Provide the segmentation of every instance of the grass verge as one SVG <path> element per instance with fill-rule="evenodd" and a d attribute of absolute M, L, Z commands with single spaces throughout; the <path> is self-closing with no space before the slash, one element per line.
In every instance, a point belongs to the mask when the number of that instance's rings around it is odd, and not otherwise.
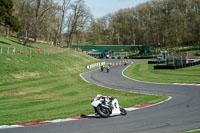
<path fill-rule="evenodd" d="M 80 52 L 68 50 L 57 53 L 51 52 L 54 51 L 59 51 L 58 48 L 51 47 L 41 44 L 31 44 L 32 49 L 36 46 L 42 50 L 51 49 L 51 51 L 46 53 L 28 55 L 24 54 L 17 54 L 13 55 L 4 53 L 0 55 L 0 121 L 0 125 L 5 125 L 43 121 L 70 117 L 93 113 L 93 109 L 89 102 L 98 94 L 116 96 L 123 107 L 127 107 L 136 105 L 157 103 L 166 99 L 166 97 L 154 96 L 150 96 L 119 91 L 100 87 L 93 84 L 86 83 L 80 78 L 79 74 L 86 71 L 85 66 L 98 61 Z M 2 37 L 1 38 L 0 46 L 8 47 L 9 46 L 22 48 L 17 39 L 13 38 L 6 39 Z"/>
<path fill-rule="evenodd" d="M 124 73 L 125 75 L 129 77 L 137 80 L 144 81 L 160 83 L 195 83 L 200 84 L 200 65 L 179 69 L 173 70 L 154 70 L 153 66 L 155 65 L 151 64 L 147 64 L 147 60 L 136 60 L 132 66 L 127 69 Z"/>

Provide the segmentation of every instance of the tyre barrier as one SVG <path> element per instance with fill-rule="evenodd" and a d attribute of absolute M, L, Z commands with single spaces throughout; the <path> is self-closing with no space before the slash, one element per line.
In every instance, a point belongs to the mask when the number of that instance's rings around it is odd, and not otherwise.
<path fill-rule="evenodd" d="M 114 56 L 110 57 L 110 59 L 129 59 L 129 57 L 124 56 L 126 57 L 112 57 Z"/>
<path fill-rule="evenodd" d="M 196 62 L 180 65 L 156 65 L 155 64 L 154 69 L 177 69 L 182 68 L 189 67 L 193 66 L 198 65 L 200 64 L 200 61 Z"/>

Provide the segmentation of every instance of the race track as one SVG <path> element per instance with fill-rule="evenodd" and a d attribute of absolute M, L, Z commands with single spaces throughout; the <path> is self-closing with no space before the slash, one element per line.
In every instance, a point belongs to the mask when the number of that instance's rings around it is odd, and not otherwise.
<path fill-rule="evenodd" d="M 155 106 L 143 109 L 130 112 L 125 116 L 120 116 L 103 119 L 98 119 L 94 118 L 90 119 L 84 119 L 76 121 L 63 122 L 54 124 L 39 125 L 20 128 L 4 129 L 0 131 L 0 133 L 175 133 L 183 131 L 191 130 L 200 128 L 200 86 L 184 85 L 162 84 L 158 84 L 146 83 L 132 80 L 127 78 L 122 75 L 122 72 L 125 68 L 125 66 L 112 67 L 110 73 L 100 72 L 100 70 L 95 70 L 81 75 L 88 81 L 100 85 L 111 88 L 127 91 L 135 92 L 139 93 L 152 94 L 166 96 L 170 96 L 173 98 L 171 100 Z"/>

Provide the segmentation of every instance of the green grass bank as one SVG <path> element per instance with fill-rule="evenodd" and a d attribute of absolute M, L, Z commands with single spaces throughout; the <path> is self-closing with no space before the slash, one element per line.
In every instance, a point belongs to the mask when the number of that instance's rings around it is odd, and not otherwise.
<path fill-rule="evenodd" d="M 89 102 L 98 94 L 114 96 L 118 98 L 120 103 L 123 107 L 127 107 L 137 105 L 156 103 L 166 99 L 166 97 L 150 96 L 125 92 L 104 88 L 91 84 L 87 83 L 80 78 L 79 74 L 86 71 L 85 66 L 99 61 L 83 53 L 70 50 L 65 50 L 44 44 L 32 44 L 27 47 L 20 45 L 18 38 L 5 38 L 0 35 L 0 48 L 3 47 L 3 52 L 0 53 L 0 125 L 5 125 L 43 121 L 70 117 L 85 114 L 89 114 L 94 112 L 92 107 Z M 14 54 L 10 52 L 15 48 L 17 52 Z M 35 51 L 39 48 L 41 51 L 40 55 Z M 8 53 L 8 46 L 10 51 Z"/>
<path fill-rule="evenodd" d="M 200 84 L 200 65 L 179 69 L 173 70 L 154 70 L 153 64 L 147 64 L 147 61 L 149 60 L 135 60 L 132 66 L 127 69 L 124 73 L 127 76 L 134 79 L 142 81 L 154 82 L 161 83 L 193 83 Z"/>

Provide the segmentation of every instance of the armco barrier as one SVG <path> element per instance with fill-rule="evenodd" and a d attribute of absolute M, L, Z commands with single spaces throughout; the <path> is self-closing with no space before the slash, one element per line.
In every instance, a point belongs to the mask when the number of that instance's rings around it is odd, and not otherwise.
<path fill-rule="evenodd" d="M 87 69 L 91 69 L 95 67 L 99 67 L 100 66 L 105 65 L 105 60 L 104 62 L 100 62 L 89 65 L 86 66 Z"/>

